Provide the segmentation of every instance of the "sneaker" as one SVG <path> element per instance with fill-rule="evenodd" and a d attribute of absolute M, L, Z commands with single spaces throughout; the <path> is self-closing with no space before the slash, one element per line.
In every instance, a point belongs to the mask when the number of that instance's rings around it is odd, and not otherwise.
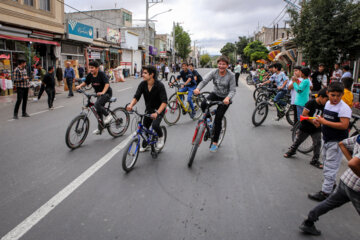
<path fill-rule="evenodd" d="M 113 118 L 112 114 L 110 114 L 105 118 L 104 123 L 105 125 L 109 124 L 113 119 Z"/>
<path fill-rule="evenodd" d="M 163 137 L 159 137 L 157 142 L 156 145 L 156 149 L 158 150 L 163 148 L 165 143 L 164 140 L 164 135 Z"/>
<path fill-rule="evenodd" d="M 16 120 L 19 119 L 17 115 L 14 115 L 13 118 L 14 119 Z"/>
<path fill-rule="evenodd" d="M 218 146 L 214 144 L 212 144 L 210 148 L 210 152 L 213 152 L 214 153 L 218 151 Z"/>
<path fill-rule="evenodd" d="M 50 110 L 54 110 L 56 108 L 52 107 L 51 106 Z"/>
<path fill-rule="evenodd" d="M 310 160 L 310 165 L 312 165 L 316 167 L 316 168 L 323 169 L 323 164 L 318 160 L 312 160 L 311 162 Z"/>
<path fill-rule="evenodd" d="M 285 158 L 289 158 L 296 154 L 296 151 L 294 151 L 291 149 L 289 149 L 288 152 L 287 151 L 284 155 Z"/>
<path fill-rule="evenodd" d="M 317 229 L 316 228 L 314 222 L 312 222 L 308 220 L 304 220 L 302 224 L 299 227 L 300 230 L 305 233 L 308 234 L 317 236 L 321 235 L 321 231 L 320 231 Z"/>
<path fill-rule="evenodd" d="M 190 112 L 190 117 L 193 119 L 195 116 L 196 115 L 196 111 L 194 110 L 192 110 L 191 114 Z"/>
<path fill-rule="evenodd" d="M 37 98 L 33 98 L 33 102 L 38 102 L 40 100 Z"/>
<path fill-rule="evenodd" d="M 30 115 L 26 113 L 24 113 L 23 112 L 22 117 L 30 117 Z"/>
<path fill-rule="evenodd" d="M 321 202 L 325 200 L 325 199 L 330 195 L 322 191 L 320 191 L 315 193 L 309 194 L 308 193 L 308 198 L 315 201 Z"/>
<path fill-rule="evenodd" d="M 140 150 L 140 152 L 144 152 L 150 150 L 151 149 L 150 145 L 145 146 L 147 147 L 142 147 L 141 145 Z"/>
<path fill-rule="evenodd" d="M 93 131 L 93 134 L 96 135 L 101 135 L 101 130 L 97 129 Z"/>

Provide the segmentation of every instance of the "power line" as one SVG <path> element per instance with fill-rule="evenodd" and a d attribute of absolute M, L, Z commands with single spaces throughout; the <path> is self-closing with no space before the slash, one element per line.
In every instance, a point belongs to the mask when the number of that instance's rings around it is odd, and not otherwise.
<path fill-rule="evenodd" d="M 287 10 L 289 5 L 289 3 L 287 3 L 277 16 L 272 22 L 269 26 L 270 28 L 273 24 L 274 25 L 280 22 L 285 16 L 287 12 L 284 10 Z M 282 15 L 283 15 L 278 21 L 277 19 Z M 293 0 L 293 3 L 297 2 L 295 1 L 297 0 Z"/>

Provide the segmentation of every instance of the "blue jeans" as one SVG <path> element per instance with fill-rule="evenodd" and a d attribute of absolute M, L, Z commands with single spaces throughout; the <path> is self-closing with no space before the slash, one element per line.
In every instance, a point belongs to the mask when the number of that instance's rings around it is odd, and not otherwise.
<path fill-rule="evenodd" d="M 304 108 L 303 106 L 296 105 L 297 113 L 297 119 L 300 120 L 300 116 L 302 115 Z"/>
<path fill-rule="evenodd" d="M 193 92 L 196 88 L 196 86 L 191 87 L 187 86 L 185 86 L 185 87 L 179 90 L 179 92 L 188 92 L 188 96 L 187 100 L 189 103 L 192 110 L 193 112 L 194 110 L 194 105 L 192 100 Z M 183 102 L 183 95 L 180 96 L 180 97 Z"/>
<path fill-rule="evenodd" d="M 287 90 L 279 90 L 279 91 L 275 97 L 274 100 L 274 102 L 278 103 L 278 105 L 285 106 L 286 104 L 287 103 L 282 100 L 285 96 L 287 92 Z"/>

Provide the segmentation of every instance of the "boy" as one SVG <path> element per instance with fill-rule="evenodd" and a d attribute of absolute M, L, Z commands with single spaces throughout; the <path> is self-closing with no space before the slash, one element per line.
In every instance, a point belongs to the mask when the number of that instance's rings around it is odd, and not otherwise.
<path fill-rule="evenodd" d="M 295 79 L 295 81 L 293 84 L 294 90 L 296 91 L 295 102 L 294 102 L 296 106 L 297 110 L 297 118 L 300 119 L 300 115 L 302 114 L 305 104 L 309 101 L 310 87 L 310 82 L 309 77 L 312 71 L 308 68 L 306 67 L 301 69 L 301 74 L 302 80 L 298 79 Z"/>
<path fill-rule="evenodd" d="M 327 87 L 328 81 L 327 76 L 325 72 L 325 65 L 322 63 L 320 63 L 318 69 L 319 70 L 314 73 L 313 73 L 311 77 L 313 86 L 313 91 L 316 92 L 325 87 Z"/>
<path fill-rule="evenodd" d="M 322 157 L 324 162 L 323 171 L 324 179 L 321 191 L 307 195 L 309 198 L 316 201 L 322 201 L 326 199 L 334 189 L 335 182 L 337 173 L 341 164 L 342 154 L 340 149 L 338 143 L 348 137 L 348 131 L 349 123 L 352 113 L 350 107 L 344 102 L 341 99 L 344 93 L 344 88 L 342 83 L 338 82 L 334 82 L 329 85 L 328 90 L 329 101 L 326 104 L 324 109 L 323 116 L 319 116 L 314 121 L 315 124 L 322 124 L 322 133 L 324 142 L 322 152 Z"/>
<path fill-rule="evenodd" d="M 43 82 L 45 86 L 45 90 L 48 96 L 48 106 L 50 110 L 53 110 L 53 103 L 55 96 L 55 82 L 54 73 L 54 68 L 55 67 L 52 66 L 48 67 L 48 73 L 46 73 L 44 77 Z"/>
<path fill-rule="evenodd" d="M 295 141 L 288 151 L 283 157 L 288 158 L 296 154 L 297 149 L 307 137 L 311 136 L 313 143 L 313 151 L 314 155 L 310 164 L 321 169 L 322 165 L 319 160 L 321 145 L 321 129 L 319 124 L 313 120 L 304 120 L 301 124 L 299 131 L 297 132 L 297 136 Z M 308 117 L 312 117 L 320 115 L 321 116 L 323 112 L 325 104 L 328 101 L 327 90 L 326 88 L 319 90 L 318 96 L 315 100 L 311 100 L 307 102 L 303 111 L 302 115 Z"/>
<path fill-rule="evenodd" d="M 291 96 L 291 104 L 294 110 L 294 123 L 298 122 L 299 121 L 297 112 L 297 108 L 295 104 L 296 92 L 293 86 L 293 83 L 297 80 L 301 82 L 303 80 L 301 77 L 301 71 L 302 67 L 300 66 L 295 66 L 294 69 L 294 75 L 289 83 L 288 89 L 292 91 L 290 92 Z"/>
<path fill-rule="evenodd" d="M 343 101 L 351 108 L 353 104 L 353 95 L 351 91 L 351 88 L 353 83 L 353 79 L 348 77 L 342 79 L 342 83 L 344 84 L 344 94 L 342 98 Z"/>
<path fill-rule="evenodd" d="M 197 70 L 194 69 L 194 65 L 191 63 L 190 62 L 189 67 L 190 71 L 192 72 L 197 85 L 199 85 L 199 84 L 203 79 L 202 77 Z"/>
<path fill-rule="evenodd" d="M 360 216 L 360 135 L 350 138 L 346 139 L 339 143 L 339 147 L 340 147 L 344 155 L 348 161 L 348 168 L 341 177 L 338 187 L 332 195 L 309 212 L 307 219 L 299 226 L 300 230 L 308 234 L 315 235 L 320 235 L 321 233 L 315 226 L 315 221 L 317 221 L 319 217 L 336 208 L 341 206 L 346 203 L 351 201 L 353 205 Z M 350 151 L 354 151 L 352 157 Z"/>
<path fill-rule="evenodd" d="M 160 124 L 165 113 L 165 109 L 167 105 L 167 96 L 166 91 L 164 86 L 161 82 L 157 80 L 157 69 L 153 66 L 149 65 L 143 67 L 143 81 L 139 85 L 133 99 L 126 109 L 128 111 L 132 111 L 134 107 L 140 99 L 142 94 L 144 95 L 146 110 L 144 111 L 148 114 L 151 114 L 151 118 L 147 117 L 144 117 L 143 122 L 144 127 L 149 129 L 151 125 L 159 137 L 156 147 L 160 149 L 164 146 L 164 138 L 163 133 L 161 129 Z M 146 146 L 146 141 L 144 140 L 140 149 L 140 152 L 144 152 L 150 148 L 150 146 Z"/>

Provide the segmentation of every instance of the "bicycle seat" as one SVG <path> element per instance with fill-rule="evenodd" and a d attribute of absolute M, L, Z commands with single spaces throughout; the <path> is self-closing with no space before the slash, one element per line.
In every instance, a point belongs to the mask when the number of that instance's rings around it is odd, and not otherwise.
<path fill-rule="evenodd" d="M 112 102 L 116 102 L 117 100 L 117 98 L 116 97 L 113 97 L 108 101 L 112 103 Z"/>

